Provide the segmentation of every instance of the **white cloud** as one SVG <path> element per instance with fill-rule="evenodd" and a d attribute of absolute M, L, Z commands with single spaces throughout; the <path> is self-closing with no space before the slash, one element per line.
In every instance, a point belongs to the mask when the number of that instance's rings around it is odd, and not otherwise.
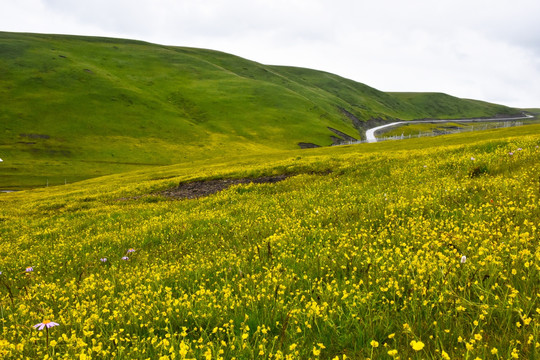
<path fill-rule="evenodd" d="M 133 38 L 165 44 L 217 49 L 264 63 L 308 67 L 332 72 L 387 91 L 439 91 L 462 97 L 476 98 L 516 106 L 540 106 L 540 23 L 536 19 L 540 12 L 540 2 L 533 0 L 439 0 L 411 0 L 406 2 L 398 0 L 361 1 L 351 0 L 141 0 L 136 2 L 125 0 L 97 0 L 81 2 L 68 0 L 19 0 L 3 6 L 0 22 L 4 31 L 52 32 Z"/>

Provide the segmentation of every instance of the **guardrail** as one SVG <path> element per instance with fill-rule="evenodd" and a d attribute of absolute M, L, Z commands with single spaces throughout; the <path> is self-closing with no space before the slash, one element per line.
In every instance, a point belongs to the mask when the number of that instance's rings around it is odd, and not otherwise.
<path fill-rule="evenodd" d="M 507 128 L 511 127 L 522 126 L 524 122 L 508 121 L 498 122 L 488 123 L 480 125 L 476 125 L 466 126 L 460 128 L 454 129 L 447 129 L 443 130 L 439 129 L 435 129 L 431 131 L 422 131 L 417 134 L 412 134 L 404 135 L 404 132 L 400 135 L 388 136 L 376 137 L 377 142 L 393 140 L 401 140 L 413 138 L 428 137 L 462 133 L 467 132 L 479 131 L 491 129 L 502 128 Z M 365 143 L 371 142 L 366 140 L 357 140 L 359 141 L 345 142 L 339 145 L 347 145 Z"/>

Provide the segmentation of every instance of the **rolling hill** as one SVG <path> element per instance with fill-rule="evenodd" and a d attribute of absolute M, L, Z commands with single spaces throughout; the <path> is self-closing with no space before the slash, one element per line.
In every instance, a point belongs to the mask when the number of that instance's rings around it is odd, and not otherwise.
<path fill-rule="evenodd" d="M 399 94 L 382 92 L 363 84 L 328 73 L 308 69 L 265 65 L 220 52 L 209 50 L 158 45 L 138 41 L 106 38 L 0 32 L 0 156 L 4 161 L 0 174 L 0 189 L 11 189 L 57 184 L 144 167 L 180 163 L 212 158 L 232 158 L 246 154 L 265 153 L 298 148 L 299 143 L 329 145 L 343 137 L 361 138 L 364 125 L 398 119 L 475 117 L 516 114 L 518 110 L 494 104 L 457 98 L 442 94 Z"/>

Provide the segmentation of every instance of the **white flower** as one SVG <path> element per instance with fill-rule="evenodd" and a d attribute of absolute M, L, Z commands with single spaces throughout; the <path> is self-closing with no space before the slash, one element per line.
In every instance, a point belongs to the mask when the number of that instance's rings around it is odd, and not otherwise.
<path fill-rule="evenodd" d="M 461 258 L 460 262 L 462 263 L 462 264 L 466 262 L 466 258 L 467 259 L 465 255 L 464 254 Z"/>

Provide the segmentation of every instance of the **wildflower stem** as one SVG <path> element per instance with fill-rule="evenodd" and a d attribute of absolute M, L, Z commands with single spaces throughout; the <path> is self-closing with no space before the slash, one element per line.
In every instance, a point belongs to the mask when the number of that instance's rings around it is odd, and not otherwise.
<path fill-rule="evenodd" d="M 7 282 L 3 282 L 5 281 L 2 278 L 2 283 L 6 288 L 8 292 L 12 306 L 14 303 L 14 297 L 11 289 Z"/>

